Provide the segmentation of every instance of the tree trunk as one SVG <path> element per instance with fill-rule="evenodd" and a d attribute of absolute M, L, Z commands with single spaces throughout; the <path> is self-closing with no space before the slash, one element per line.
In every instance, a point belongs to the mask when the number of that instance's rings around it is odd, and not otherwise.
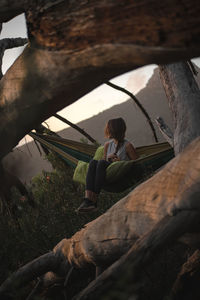
<path fill-rule="evenodd" d="M 25 134 L 61 109 L 75 101 L 99 85 L 120 74 L 134 69 L 139 66 L 152 63 L 166 63 L 181 59 L 187 59 L 199 55 L 200 51 L 199 36 L 200 31 L 199 20 L 199 4 L 197 5 L 195 0 L 185 0 L 180 3 L 168 0 L 163 3 L 157 0 L 152 1 L 146 0 L 142 2 L 118 1 L 107 0 L 101 1 L 58 1 L 54 2 L 45 0 L 29 1 L 12 1 L 12 5 L 8 6 L 7 1 L 1 1 L 0 8 L 2 21 L 8 20 L 12 16 L 26 10 L 26 17 L 30 44 L 2 79 L 0 83 L 0 140 L 4 140 L 0 148 L 0 158 L 7 154 L 19 141 Z"/>
<path fill-rule="evenodd" d="M 199 283 L 200 269 L 200 251 L 196 250 L 183 266 L 181 270 L 173 287 L 173 292 L 171 296 L 173 300 L 177 300 L 181 299 L 182 300 L 186 300 L 191 298 L 191 291 L 193 295 L 192 298 L 194 300 L 198 300 L 200 297 Z"/>
<path fill-rule="evenodd" d="M 173 139 L 173 134 L 171 130 L 168 126 L 169 125 L 166 125 L 164 121 L 161 117 L 157 117 L 155 120 L 156 124 L 157 124 L 159 129 L 163 136 L 166 140 L 171 146 L 172 147 L 174 147 L 173 142 L 174 142 Z"/>
<path fill-rule="evenodd" d="M 15 47 L 24 46 L 27 42 L 28 44 L 28 39 L 24 38 L 7 38 L 0 40 L 0 80 L 3 76 L 2 71 L 2 61 L 5 50 L 10 49 Z M 1 33 L 1 29 L 0 27 L 0 31 Z"/>
<path fill-rule="evenodd" d="M 146 299 L 140 296 L 141 286 L 144 280 L 141 275 L 146 265 L 152 263 L 152 259 L 162 251 L 164 247 L 168 247 L 189 228 L 194 227 L 198 222 L 200 215 L 198 212 L 194 212 L 182 211 L 172 218 L 168 216 L 164 218 L 159 222 L 146 234 L 137 240 L 137 242 L 131 247 L 129 251 L 118 260 L 105 271 L 95 280 L 90 283 L 85 289 L 75 296 L 74 295 L 73 300 L 81 300 L 85 299 L 90 300 L 94 299 L 101 300 L 103 295 L 106 293 L 107 295 L 112 297 L 112 291 L 115 291 L 115 295 L 121 289 L 120 284 L 123 284 L 124 295 L 122 299 L 127 299 L 130 295 L 135 297 L 137 299 Z M 162 292 L 162 298 L 166 295 Z"/>
<path fill-rule="evenodd" d="M 71 103 L 93 88 L 114 76 L 146 63 L 163 63 L 192 56 L 199 53 L 199 11 L 195 1 L 182 1 L 181 3 L 168 0 L 164 2 L 158 1 L 125 1 L 121 2 L 108 0 L 101 1 L 93 0 L 89 5 L 87 1 L 66 1 L 53 8 L 41 11 L 37 6 L 35 10 L 27 12 L 28 29 L 31 44 L 4 77 L 0 84 L 0 100 L 1 114 L 0 139 L 6 142 L 1 147 L 1 156 L 5 155 L 19 140 L 26 133 L 58 110 Z M 69 239 L 63 239 L 53 250 L 49 259 L 54 258 L 51 266 L 45 261 L 43 269 L 40 264 L 31 264 L 18 272 L 0 287 L 0 296 L 25 281 L 33 278 L 32 265 L 36 277 L 49 270 L 60 273 L 60 264 L 65 266 L 61 273 L 66 276 L 70 263 L 78 268 L 92 264 L 105 267 L 119 260 L 103 273 L 92 285 L 92 290 L 76 297 L 83 300 L 86 294 L 94 300 L 94 295 L 101 297 L 105 287 L 115 286 L 115 279 L 124 262 L 131 271 L 125 282 L 136 284 L 135 275 L 143 266 L 143 258 L 146 265 L 154 259 L 153 255 L 158 249 L 162 250 L 166 242 L 176 240 L 186 232 L 199 231 L 200 155 L 200 138 L 198 137 L 189 145 L 190 141 L 198 135 L 192 112 L 187 113 L 193 120 L 185 124 L 191 129 L 191 139 L 187 138 L 189 129 L 185 129 L 186 137 L 179 129 L 180 139 L 176 139 L 177 147 L 176 154 L 188 145 L 188 147 L 160 171 L 117 203 L 104 214 L 87 225 Z M 169 101 L 174 101 L 171 107 L 177 105 L 177 110 L 183 111 L 186 100 L 178 96 Z M 177 129 L 182 122 L 182 114 L 175 113 Z M 55 257 L 62 257 L 57 271 Z M 199 101 L 193 101 L 198 113 L 199 111 Z M 106 279 L 103 285 L 98 289 L 101 278 Z M 187 105 L 189 111 L 195 109 Z M 104 30 L 100 27 L 104 23 Z M 121 267 L 115 269 L 116 264 Z M 12 90 L 9 89 L 12 81 Z M 177 112 L 173 108 L 172 113 Z"/>
<path fill-rule="evenodd" d="M 55 1 L 49 0 L 14 0 L 10 2 L 10 1 L 5 0 L 1 0 L 0 5 L 0 22 L 6 22 L 10 20 L 18 15 L 23 13 L 32 8 L 33 9 L 37 7 L 38 10 L 43 11 L 47 9 L 56 5 L 61 2 L 64 2 L 64 0 L 53 0 Z"/>
<path fill-rule="evenodd" d="M 165 65 L 159 67 L 160 71 L 161 78 L 169 103 L 169 105 L 173 113 L 174 133 L 173 139 L 174 149 L 176 154 L 180 152 L 194 139 L 200 135 L 200 91 L 196 82 L 193 76 L 192 72 L 187 63 L 181 62 L 180 63 Z"/>
<path fill-rule="evenodd" d="M 157 241 L 159 248 L 154 249 L 161 249 L 166 242 L 172 241 L 181 236 L 184 232 L 200 231 L 196 224 L 196 215 L 199 221 L 199 201 L 200 189 L 199 185 L 200 179 L 200 138 L 196 138 L 187 149 L 166 165 L 164 169 L 159 172 L 150 179 L 139 186 L 128 195 L 117 203 L 104 214 L 95 220 L 89 223 L 81 230 L 69 239 L 64 239 L 54 248 L 53 252 L 58 255 L 62 254 L 70 264 L 79 268 L 85 267 L 89 264 L 93 264 L 97 266 L 108 266 L 118 259 L 132 247 L 135 252 L 134 244 L 138 238 L 141 238 L 142 243 L 137 249 L 143 253 Z M 110 268 L 101 275 L 106 277 L 106 284 L 114 286 L 113 279 L 118 269 Z M 162 227 L 157 226 L 158 222 L 162 222 L 165 218 L 170 221 L 169 229 L 163 235 L 163 240 L 159 238 L 162 234 Z M 0 295 L 7 290 L 12 290 L 12 280 L 9 280 L 0 290 Z M 134 255 L 133 267 L 139 258 L 139 266 L 137 263 L 137 268 L 143 268 L 143 260 Z M 149 256 L 147 250 L 147 259 L 146 264 L 154 259 L 154 251 Z M 18 281 L 22 282 L 23 273 L 18 271 L 19 276 Z M 155 238 L 149 240 L 148 235 L 146 240 L 144 235 L 148 233 Z M 98 281 L 94 285 L 94 292 L 98 287 Z M 155 227 L 156 231 L 150 231 Z M 35 275 L 37 278 L 37 272 L 35 269 Z M 29 268 L 29 273 L 33 271 Z M 156 237 L 155 232 L 159 233 Z M 174 226 L 170 225 L 171 224 L 177 224 Z"/>

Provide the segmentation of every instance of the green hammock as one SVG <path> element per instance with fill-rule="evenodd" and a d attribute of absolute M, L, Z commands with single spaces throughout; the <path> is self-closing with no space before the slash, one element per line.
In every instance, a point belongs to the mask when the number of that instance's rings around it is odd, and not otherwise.
<path fill-rule="evenodd" d="M 171 159 L 173 158 L 174 154 L 173 150 L 168 143 L 157 143 L 147 146 L 137 147 L 136 151 L 139 157 L 137 160 L 131 161 L 120 161 L 112 163 L 106 170 L 106 183 L 103 189 L 110 192 L 121 192 L 127 189 L 127 188 L 136 186 Z M 38 134 L 31 132 L 30 136 L 35 140 L 48 149 L 55 152 L 66 162 L 70 165 L 75 168 L 73 179 L 80 183 L 85 184 L 87 171 L 89 162 L 92 158 L 99 160 L 103 157 L 103 146 L 90 145 L 79 142 L 43 134 Z"/>

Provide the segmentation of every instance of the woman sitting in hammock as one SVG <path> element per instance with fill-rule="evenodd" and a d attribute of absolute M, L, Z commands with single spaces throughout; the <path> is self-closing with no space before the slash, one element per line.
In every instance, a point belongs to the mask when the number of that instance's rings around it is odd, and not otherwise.
<path fill-rule="evenodd" d="M 106 174 L 106 170 L 109 165 L 113 162 L 124 160 L 133 160 L 137 159 L 137 155 L 135 149 L 131 143 L 125 139 L 126 126 L 125 121 L 121 118 L 116 118 L 108 121 L 105 128 L 105 137 L 113 140 L 104 143 L 104 155 L 103 160 L 92 160 L 90 161 L 86 179 L 86 183 L 85 198 L 80 206 L 77 210 L 77 212 L 85 212 L 97 209 L 97 204 L 98 196 L 105 182 Z"/>

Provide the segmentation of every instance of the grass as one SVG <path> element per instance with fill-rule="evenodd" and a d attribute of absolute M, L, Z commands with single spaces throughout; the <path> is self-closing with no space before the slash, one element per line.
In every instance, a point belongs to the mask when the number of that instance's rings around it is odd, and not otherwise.
<path fill-rule="evenodd" d="M 2 215 L 0 221 L 0 238 L 1 242 L 0 255 L 0 263 L 1 267 L 0 278 L 1 283 L 13 272 L 28 262 L 51 250 L 62 238 L 69 238 L 86 224 L 96 218 L 104 212 L 121 198 L 125 195 L 125 193 L 117 194 L 102 192 L 100 195 L 99 208 L 97 212 L 86 214 L 81 214 L 77 215 L 75 211 L 80 204 L 84 194 L 84 187 L 76 183 L 72 180 L 74 170 L 54 155 L 50 154 L 48 157 L 55 169 L 53 172 L 44 172 L 34 177 L 28 189 L 32 193 L 35 203 L 35 207 L 33 208 L 25 202 L 20 202 L 20 197 L 16 190 L 13 191 L 13 202 L 17 208 L 14 216 L 6 215 Z M 23 299 L 21 295 L 17 299 Z"/>

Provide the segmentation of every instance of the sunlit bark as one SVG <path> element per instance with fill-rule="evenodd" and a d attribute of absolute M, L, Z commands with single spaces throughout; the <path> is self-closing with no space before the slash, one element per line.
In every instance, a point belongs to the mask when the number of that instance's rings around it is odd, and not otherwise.
<path fill-rule="evenodd" d="M 21 11 L 26 11 L 26 17 L 30 44 L 0 82 L 0 139 L 5 141 L 0 148 L 0 157 L 2 157 L 14 147 L 25 134 L 49 117 L 66 106 L 72 103 L 99 85 L 118 75 L 144 65 L 152 63 L 160 64 L 198 56 L 200 52 L 199 33 L 199 5 L 194 1 L 185 0 L 181 3 L 170 0 L 163 2 L 157 0 L 151 1 L 125 1 L 121 2 L 108 0 L 100 1 L 66 1 L 56 2 L 39 0 L 35 2 L 19 1 L 10 3 L 10 8 L 7 1 L 0 2 L 0 11 L 6 12 Z"/>

